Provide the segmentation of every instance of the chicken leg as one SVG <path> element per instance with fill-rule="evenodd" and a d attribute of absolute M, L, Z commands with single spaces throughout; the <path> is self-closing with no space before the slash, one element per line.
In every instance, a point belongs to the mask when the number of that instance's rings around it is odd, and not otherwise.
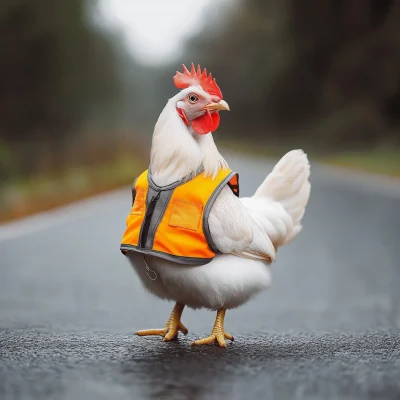
<path fill-rule="evenodd" d="M 185 326 L 181 323 L 180 319 L 185 305 L 181 303 L 177 302 L 174 307 L 170 316 L 164 328 L 160 329 L 139 330 L 135 334 L 139 336 L 145 336 L 158 335 L 164 337 L 163 341 L 169 341 L 177 337 L 180 330 L 185 336 L 188 332 Z"/>
<path fill-rule="evenodd" d="M 226 343 L 225 339 L 234 340 L 233 336 L 229 334 L 224 331 L 224 321 L 226 309 L 222 308 L 217 311 L 217 315 L 211 335 L 205 338 L 199 340 L 195 340 L 195 341 L 191 343 L 192 346 L 206 344 L 217 343 L 221 347 L 226 347 Z"/>

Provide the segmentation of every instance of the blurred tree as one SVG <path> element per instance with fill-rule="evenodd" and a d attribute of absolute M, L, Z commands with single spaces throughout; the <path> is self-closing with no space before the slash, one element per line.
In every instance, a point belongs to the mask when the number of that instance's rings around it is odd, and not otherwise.
<path fill-rule="evenodd" d="M 89 23 L 87 16 L 95 5 L 94 0 L 89 3 L 83 0 L 1 0 L 0 5 L 0 127 L 3 148 L 7 147 L 16 153 L 13 161 L 16 169 L 23 173 L 34 171 L 38 163 L 38 152 L 42 151 L 55 167 L 63 157 L 62 147 L 73 129 L 80 125 L 90 112 L 110 101 L 118 92 L 118 84 L 112 39 L 101 32 L 94 25 Z M 12 170 L 9 165 L 3 175 Z M 33 146 L 40 142 L 43 147 Z"/>
<path fill-rule="evenodd" d="M 292 140 L 301 145 L 307 139 L 310 146 L 322 149 L 337 149 L 354 146 L 375 146 L 383 142 L 400 145 L 399 125 L 400 121 L 400 0 L 306 0 L 302 1 L 288 0 L 240 0 L 229 4 L 230 10 L 220 10 L 201 32 L 187 43 L 184 61 L 205 64 L 217 79 L 233 111 L 224 121 L 233 134 L 243 132 L 257 139 L 267 135 L 269 139 Z"/>

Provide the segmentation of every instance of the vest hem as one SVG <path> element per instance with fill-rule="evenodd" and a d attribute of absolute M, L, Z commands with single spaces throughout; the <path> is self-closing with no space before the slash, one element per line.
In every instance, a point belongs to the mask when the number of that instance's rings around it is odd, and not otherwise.
<path fill-rule="evenodd" d="M 179 256 L 173 255 L 155 250 L 147 249 L 142 249 L 132 245 L 127 244 L 123 244 L 119 247 L 121 251 L 125 256 L 127 251 L 132 251 L 146 255 L 150 255 L 167 260 L 173 262 L 185 265 L 199 266 L 207 264 L 211 262 L 215 257 L 209 258 L 202 258 Z"/>

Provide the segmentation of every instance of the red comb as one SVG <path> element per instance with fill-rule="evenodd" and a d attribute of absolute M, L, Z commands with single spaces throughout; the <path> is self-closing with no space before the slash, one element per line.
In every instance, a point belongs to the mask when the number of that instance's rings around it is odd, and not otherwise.
<path fill-rule="evenodd" d="M 183 69 L 183 73 L 177 71 L 173 79 L 174 83 L 177 88 L 182 89 L 186 88 L 192 85 L 200 85 L 203 90 L 222 99 L 223 97 L 222 93 L 216 82 L 215 77 L 213 80 L 211 72 L 208 76 L 206 68 L 202 72 L 199 64 L 196 71 L 194 64 L 192 63 L 190 72 L 183 63 L 182 65 Z"/>

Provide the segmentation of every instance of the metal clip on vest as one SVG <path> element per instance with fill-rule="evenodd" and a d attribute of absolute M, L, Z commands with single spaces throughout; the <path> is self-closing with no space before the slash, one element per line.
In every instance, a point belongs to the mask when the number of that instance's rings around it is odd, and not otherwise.
<path fill-rule="evenodd" d="M 157 279 L 157 276 L 156 272 L 150 269 L 146 261 L 146 255 L 143 256 L 143 257 L 145 265 L 146 265 L 146 272 L 149 278 L 149 279 L 153 281 Z M 150 271 L 153 275 L 154 274 L 152 278 L 152 275 L 151 277 L 149 273 Z"/>

